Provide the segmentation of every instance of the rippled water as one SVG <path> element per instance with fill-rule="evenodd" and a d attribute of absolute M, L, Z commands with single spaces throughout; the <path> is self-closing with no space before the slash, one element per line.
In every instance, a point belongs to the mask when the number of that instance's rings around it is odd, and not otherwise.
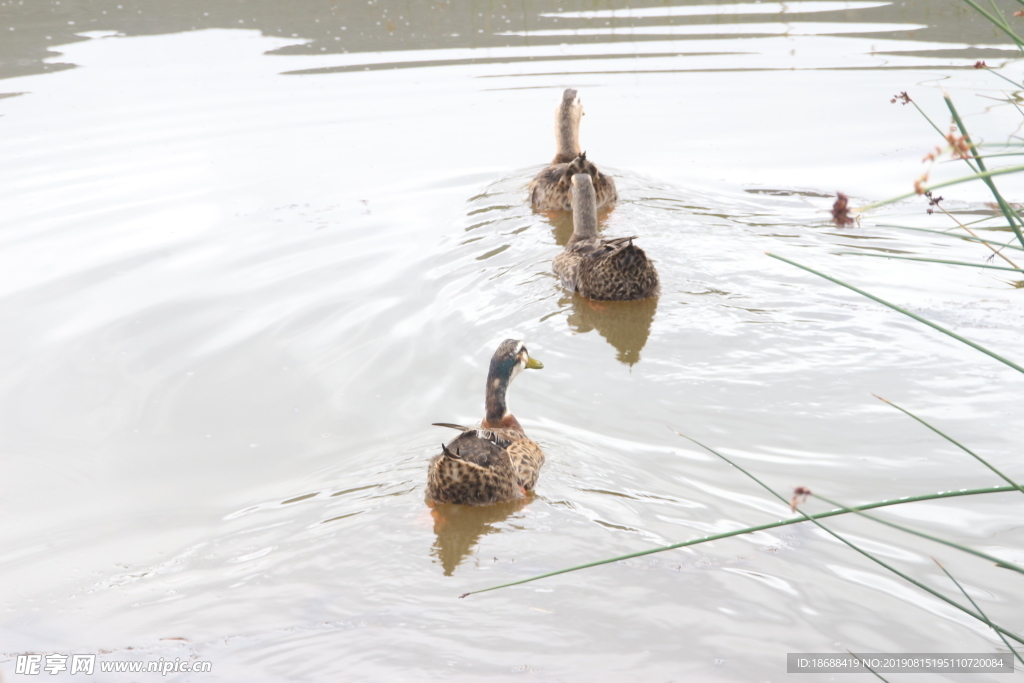
<path fill-rule="evenodd" d="M 960 6 L 904 9 L 884 2 L 794 2 L 613 8 L 535 3 L 514 10 L 379 3 L 278 17 L 270 5 L 241 9 L 98 4 L 90 10 L 47 5 L 17 10 L 0 85 L 1 186 L 0 344 L 1 669 L 12 679 L 16 652 L 102 652 L 101 659 L 190 658 L 213 661 L 213 672 L 177 680 L 780 680 L 787 652 L 994 652 L 1003 646 L 988 630 L 809 527 L 797 526 L 676 550 L 459 600 L 458 594 L 593 560 L 786 517 L 791 513 L 726 464 L 674 434 L 670 427 L 718 448 L 783 492 L 800 485 L 849 503 L 998 483 L 987 470 L 869 393 L 905 404 L 1020 479 L 1022 382 L 1009 368 L 870 301 L 764 255 L 769 250 L 851 282 L 1020 361 L 1021 295 L 994 272 L 835 254 L 843 250 L 985 262 L 986 251 L 939 237 L 873 226 L 838 230 L 826 218 L 837 188 L 863 202 L 907 191 L 938 138 L 914 110 L 888 102 L 905 89 L 944 126 L 942 90 L 952 93 L 978 135 L 1001 140 L 1020 125 L 997 76 L 968 68 L 980 57 L 1017 79 L 1023 70 L 993 31 Z M 637 304 L 597 304 L 561 291 L 549 263 L 571 233 L 571 220 L 531 212 L 525 185 L 552 153 L 551 117 L 562 87 L 579 87 L 584 104 L 583 147 L 618 182 L 621 202 L 601 220 L 605 235 L 637 234 L 661 272 L 662 296 Z M 479 420 L 486 363 L 500 339 L 521 337 L 546 368 L 517 378 L 509 404 L 549 456 L 534 498 L 524 504 L 431 512 L 423 503 L 426 463 L 450 434 L 431 422 Z M 1020 631 L 1019 587 L 1005 570 L 855 519 L 830 524 L 886 561 L 956 596 L 928 555 L 939 557 L 992 618 Z M 1021 563 L 1020 506 L 1004 495 L 893 507 L 886 516 Z M 940 224 L 916 201 L 874 214 L 878 223 Z M 991 212 L 980 189 L 948 191 L 946 204 L 968 216 Z"/>

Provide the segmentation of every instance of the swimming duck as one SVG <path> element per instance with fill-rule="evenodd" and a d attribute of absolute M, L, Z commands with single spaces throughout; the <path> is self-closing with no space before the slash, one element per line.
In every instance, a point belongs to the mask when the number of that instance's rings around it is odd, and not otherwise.
<path fill-rule="evenodd" d="M 544 365 L 530 356 L 523 341 L 508 339 L 500 344 L 491 360 L 486 384 L 485 417 L 479 428 L 443 423 L 434 424 L 459 430 L 461 434 L 446 445 L 442 444 L 442 452 L 432 458 L 429 465 L 426 497 L 429 502 L 469 505 L 482 505 L 519 499 L 534 488 L 545 458 L 540 446 L 526 436 L 520 424 L 507 408 L 506 397 L 509 384 L 524 368 L 539 369 Z"/>
<path fill-rule="evenodd" d="M 599 238 L 597 230 L 597 204 L 593 181 L 588 174 L 576 174 L 571 178 L 573 221 L 573 234 L 564 251 L 553 259 L 553 270 L 559 276 L 563 286 L 588 298 L 598 300 L 636 300 L 654 296 L 658 293 L 659 283 L 657 272 L 643 250 L 633 244 L 634 236 L 605 239 Z"/>
<path fill-rule="evenodd" d="M 532 180 L 529 187 L 532 204 L 535 210 L 549 211 L 554 210 L 571 210 L 570 180 L 574 174 L 587 173 L 593 177 L 598 207 L 612 204 L 618 199 L 614 181 L 611 177 L 600 173 L 595 165 L 586 158 L 586 153 L 581 151 L 579 143 L 579 123 L 584 111 L 575 89 L 565 89 L 562 100 L 556 111 L 555 133 L 557 150 L 553 161 Z"/>

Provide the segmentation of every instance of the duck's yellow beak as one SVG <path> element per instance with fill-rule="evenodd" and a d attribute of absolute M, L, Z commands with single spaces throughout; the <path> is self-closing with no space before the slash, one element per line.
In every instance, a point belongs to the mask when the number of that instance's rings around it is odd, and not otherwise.
<path fill-rule="evenodd" d="M 527 360 L 526 368 L 531 369 L 541 369 L 544 367 L 543 363 L 536 359 L 532 357 Z"/>

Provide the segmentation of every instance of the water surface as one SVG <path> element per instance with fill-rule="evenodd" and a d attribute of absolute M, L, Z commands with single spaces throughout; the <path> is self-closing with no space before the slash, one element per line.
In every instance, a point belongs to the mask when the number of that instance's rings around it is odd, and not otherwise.
<path fill-rule="evenodd" d="M 1018 479 L 1022 386 L 1012 370 L 873 302 L 765 256 L 769 250 L 852 282 L 1013 358 L 1024 326 L 1018 291 L 996 272 L 836 254 L 842 250 L 984 262 L 987 251 L 945 238 L 882 228 L 875 223 L 941 224 L 915 199 L 844 230 L 827 221 L 836 189 L 860 203 L 908 191 L 938 137 L 913 109 L 889 101 L 906 90 L 944 126 L 942 92 L 951 92 L 977 136 L 1001 141 L 1020 126 L 1001 79 L 970 67 L 980 58 L 1018 80 L 1023 69 L 995 31 L 956 2 L 913 7 L 881 2 L 675 3 L 619 9 L 602 3 L 423 5 L 385 2 L 282 13 L 276 4 L 92 4 L 88 8 L 56 3 L 9 7 L 0 74 L 0 181 L 4 220 L 0 233 L 0 375 L 2 668 L 12 680 L 16 652 L 101 652 L 106 659 L 190 658 L 213 661 L 213 672 L 178 680 L 781 680 L 787 652 L 994 652 L 1003 646 L 989 631 L 811 527 L 797 526 L 649 556 L 461 600 L 458 594 L 564 567 L 790 516 L 787 508 L 672 428 L 714 446 L 783 492 L 800 485 L 849 503 L 999 483 L 979 464 L 871 395 L 874 391 L 931 420 Z M 589 156 L 617 179 L 622 201 L 601 220 L 605 235 L 635 234 L 661 270 L 662 296 L 640 304 L 598 305 L 560 290 L 549 264 L 572 230 L 565 218 L 532 213 L 525 185 L 552 154 L 551 115 L 564 87 L 578 87 L 586 110 L 581 138 Z M 430 423 L 478 421 L 487 359 L 504 337 L 523 338 L 546 368 L 517 378 L 509 404 L 549 457 L 533 500 L 433 517 L 423 503 L 426 463 L 450 434 Z M 843 518 L 830 527 L 950 596 L 958 595 L 928 556 L 938 556 L 992 618 L 1020 631 L 1019 589 L 1005 571 L 885 528 Z M 1005 495 L 892 508 L 887 516 L 1022 563 L 1020 507 Z M 980 188 L 946 192 L 948 206 L 969 215 L 992 212 Z"/>

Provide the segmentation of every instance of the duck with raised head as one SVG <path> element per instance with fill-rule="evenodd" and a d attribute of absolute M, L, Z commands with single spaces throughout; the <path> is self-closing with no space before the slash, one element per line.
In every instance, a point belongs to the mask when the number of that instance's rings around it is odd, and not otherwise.
<path fill-rule="evenodd" d="M 531 201 L 535 210 L 548 211 L 571 210 L 571 179 L 574 174 L 587 173 L 593 177 L 598 208 L 612 204 L 618 199 L 614 181 L 610 176 L 602 174 L 581 149 L 579 142 L 579 127 L 583 109 L 575 89 L 565 89 L 561 103 L 556 111 L 555 129 L 556 139 L 556 154 L 551 164 L 539 172 L 529 185 Z"/>
<path fill-rule="evenodd" d="M 523 428 L 508 409 L 506 400 L 509 383 L 525 368 L 538 369 L 544 365 L 530 356 L 522 340 L 507 339 L 500 344 L 491 360 L 486 384 L 485 417 L 480 427 L 468 427 L 446 423 L 434 424 L 461 430 L 460 434 L 446 445 L 442 444 L 442 452 L 432 458 L 429 465 L 426 498 L 430 503 L 450 503 L 466 505 L 483 505 L 514 500 L 522 497 L 535 486 L 544 457 L 541 447 L 525 435 Z"/>
<path fill-rule="evenodd" d="M 633 244 L 634 236 L 607 239 L 599 237 L 597 229 L 597 204 L 594 183 L 588 174 L 576 174 L 571 178 L 573 221 L 573 234 L 563 252 L 555 257 L 552 264 L 564 287 L 591 299 L 624 301 L 642 299 L 655 296 L 659 289 L 659 278 L 655 268 L 642 249 Z"/>

